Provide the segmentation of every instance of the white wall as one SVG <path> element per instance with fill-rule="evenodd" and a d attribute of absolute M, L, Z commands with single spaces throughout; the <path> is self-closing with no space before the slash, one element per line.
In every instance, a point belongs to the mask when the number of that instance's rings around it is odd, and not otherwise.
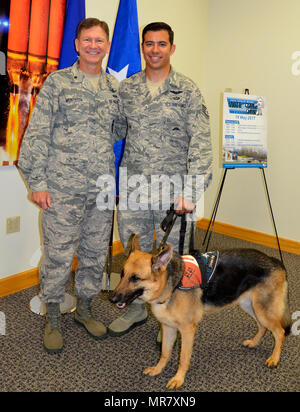
<path fill-rule="evenodd" d="M 0 167 L 0 191 L 1 195 L 0 206 L 0 279 L 10 275 L 31 269 L 37 266 L 40 258 L 40 239 L 39 220 L 40 214 L 39 209 L 28 200 L 28 192 L 24 183 L 18 171 L 15 166 Z M 6 217 L 20 216 L 20 232 L 10 234 L 6 234 Z"/>
<path fill-rule="evenodd" d="M 300 241 L 299 209 L 300 203 L 300 187 L 299 183 L 300 169 L 299 155 L 300 151 L 300 112 L 299 107 L 300 75 L 296 76 L 292 73 L 292 54 L 300 48 L 300 0 L 224 0 L 211 0 L 210 5 L 205 84 L 205 93 L 211 117 L 215 161 L 214 166 L 214 181 L 205 198 L 207 207 L 211 208 L 215 198 L 222 171 L 219 166 L 220 119 L 220 95 L 227 88 L 232 88 L 233 92 L 242 93 L 244 88 L 250 88 L 250 93 L 266 96 L 268 103 L 268 155 L 269 165 L 266 175 L 279 236 Z M 228 173 L 217 217 L 218 221 L 267 233 L 274 234 L 273 228 L 269 214 L 261 176 L 259 170 L 235 170 Z"/>
<path fill-rule="evenodd" d="M 298 222 L 298 212 L 300 200 L 299 180 L 300 166 L 297 156 L 300 151 L 300 140 L 299 91 L 300 77 L 292 74 L 292 53 L 300 49 L 300 0 L 254 0 L 250 2 L 243 0 L 137 0 L 140 29 L 151 21 L 166 20 L 174 29 L 177 48 L 172 60 L 174 67 L 194 80 L 204 93 L 211 117 L 214 152 L 214 180 L 206 195 L 206 217 L 209 217 L 219 183 L 222 170 L 219 166 L 220 120 L 220 97 L 225 88 L 231 88 L 235 92 L 240 92 L 247 87 L 253 94 L 257 93 L 267 97 L 269 106 L 269 166 L 266 173 L 279 235 L 289 239 L 300 240 L 300 226 Z M 30 269 L 38 263 L 40 244 L 39 211 L 29 200 L 26 188 L 15 167 L 0 167 L 0 278 Z M 229 172 L 217 217 L 219 221 L 272 234 L 273 231 L 259 170 L 237 170 Z M 113 33 L 113 29 L 119 0 L 86 0 L 88 18 L 94 16 L 107 21 Z M 21 233 L 5 235 L 6 217 L 21 216 Z"/>

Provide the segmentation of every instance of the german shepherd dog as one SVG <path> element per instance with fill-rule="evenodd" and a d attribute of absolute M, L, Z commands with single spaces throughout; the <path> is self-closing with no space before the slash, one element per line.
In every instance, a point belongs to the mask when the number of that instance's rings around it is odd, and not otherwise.
<path fill-rule="evenodd" d="M 285 335 L 289 332 L 290 320 L 288 305 L 287 279 L 285 268 L 280 261 L 254 249 L 236 249 L 220 251 L 214 273 L 211 280 L 204 289 L 198 288 L 191 288 L 185 291 L 177 287 L 184 271 L 184 265 L 182 257 L 174 251 L 172 246 L 168 245 L 158 254 L 154 255 L 140 251 L 138 243 L 138 236 L 135 235 L 132 242 L 130 254 L 124 265 L 119 284 L 110 296 L 110 301 L 122 309 L 138 298 L 151 304 L 152 312 L 161 324 L 162 328 L 162 348 L 160 360 L 156 366 L 146 368 L 143 373 L 152 376 L 160 374 L 170 358 L 173 346 L 176 340 L 177 330 L 181 333 L 181 349 L 179 365 L 177 372 L 167 385 L 169 389 L 180 387 L 183 383 L 190 363 L 196 329 L 204 314 L 208 314 L 226 307 L 230 304 L 238 304 L 242 309 L 256 320 L 258 328 L 257 334 L 251 339 L 244 340 L 242 344 L 251 348 L 256 348 L 268 329 L 272 332 L 275 343 L 273 353 L 265 362 L 268 367 L 275 367 L 279 362 Z"/>

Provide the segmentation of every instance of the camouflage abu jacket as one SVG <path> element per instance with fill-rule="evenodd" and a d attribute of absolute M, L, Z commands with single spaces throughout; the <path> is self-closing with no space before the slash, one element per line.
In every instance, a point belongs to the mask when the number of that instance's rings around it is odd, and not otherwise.
<path fill-rule="evenodd" d="M 212 152 L 210 134 L 209 115 L 203 97 L 194 82 L 185 76 L 171 69 L 170 75 L 162 85 L 155 97 L 151 96 L 146 81 L 145 71 L 140 72 L 121 82 L 119 90 L 123 114 L 127 117 L 128 129 L 124 154 L 121 166 L 126 167 L 128 174 L 160 175 L 162 174 L 170 176 L 174 174 L 185 175 L 202 175 L 204 183 L 203 192 L 210 183 L 212 176 Z M 195 199 L 194 194 L 190 200 L 196 201 L 200 198 Z"/>
<path fill-rule="evenodd" d="M 114 139 L 112 133 L 114 123 L 120 120 L 119 116 L 118 83 L 113 76 L 102 72 L 99 80 L 97 93 L 79 69 L 77 61 L 73 66 L 54 72 L 48 76 L 40 92 L 21 146 L 18 164 L 32 192 L 41 191 L 52 189 L 70 193 L 84 193 L 88 190 L 97 191 L 96 182 L 99 175 L 104 174 L 114 174 L 114 160 L 113 147 Z M 126 127 L 123 133 L 119 138 L 125 137 Z"/>

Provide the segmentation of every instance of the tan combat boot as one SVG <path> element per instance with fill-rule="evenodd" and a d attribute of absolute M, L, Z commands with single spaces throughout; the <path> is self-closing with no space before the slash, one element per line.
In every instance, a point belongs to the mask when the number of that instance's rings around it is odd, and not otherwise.
<path fill-rule="evenodd" d="M 145 303 L 143 302 L 132 302 L 129 306 L 127 311 L 122 315 L 113 321 L 108 327 L 108 332 L 110 336 L 114 337 L 118 337 L 126 334 L 134 328 L 143 324 L 147 321 L 148 315 Z"/>
<path fill-rule="evenodd" d="M 43 341 L 44 347 L 47 352 L 51 354 L 57 354 L 61 352 L 63 347 L 63 340 L 61 331 L 60 320 L 60 307 L 59 303 L 50 303 L 45 305 L 47 309 L 46 318 L 46 322 Z"/>
<path fill-rule="evenodd" d="M 105 326 L 100 322 L 93 318 L 91 311 L 91 299 L 78 298 L 76 312 L 75 310 L 75 315 L 74 320 L 79 324 L 84 327 L 91 336 L 96 339 L 104 339 L 107 335 L 107 330 Z"/>

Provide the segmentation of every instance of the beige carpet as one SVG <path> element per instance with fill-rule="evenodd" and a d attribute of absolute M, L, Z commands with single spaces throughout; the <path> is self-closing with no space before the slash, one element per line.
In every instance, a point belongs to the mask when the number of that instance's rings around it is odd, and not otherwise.
<path fill-rule="evenodd" d="M 44 318 L 31 312 L 28 307 L 31 298 L 38 293 L 38 287 L 34 287 L 10 296 L 0 298 L 0 312 L 5 313 L 6 325 L 6 335 L 0 335 L 0 392 L 22 391 L 35 392 L 47 391 L 60 392 L 164 392 L 166 383 L 176 373 L 179 351 L 179 342 L 174 349 L 172 359 L 160 376 L 155 377 L 143 376 L 142 371 L 145 367 L 155 364 L 160 356 L 155 343 L 159 325 L 151 314 L 145 324 L 120 338 L 109 338 L 99 342 L 95 341 L 74 323 L 72 314 L 63 315 L 62 322 L 65 346 L 61 355 L 47 355 L 42 346 L 42 338 Z M 179 393 L 184 392 L 194 393 L 206 391 L 212 392 L 225 391 L 253 392 L 258 391 L 267 392 L 300 391 L 299 372 L 300 368 L 299 355 L 300 337 L 293 334 L 287 337 L 283 350 L 281 362 L 277 368 L 269 369 L 263 364 L 272 351 L 273 339 L 268 332 L 259 347 L 252 350 L 241 345 L 241 341 L 254 335 L 256 331 L 255 324 L 250 317 L 237 308 L 230 308 L 224 311 L 205 318 L 198 329 L 190 369 L 187 374 L 184 386 L 175 392 Z M 288 271 L 291 313 L 300 311 L 300 256 L 283 253 L 284 261 Z M 278 258 L 278 251 L 221 235 L 213 234 L 210 246 L 210 250 L 232 247 L 255 247 Z M 107 325 L 120 314 L 119 310 L 108 302 L 105 294 L 102 294 L 93 301 L 94 314 Z M 121 256 L 114 257 L 113 272 L 120 269 Z M 197 229 L 196 246 L 200 249 L 203 231 Z"/>

